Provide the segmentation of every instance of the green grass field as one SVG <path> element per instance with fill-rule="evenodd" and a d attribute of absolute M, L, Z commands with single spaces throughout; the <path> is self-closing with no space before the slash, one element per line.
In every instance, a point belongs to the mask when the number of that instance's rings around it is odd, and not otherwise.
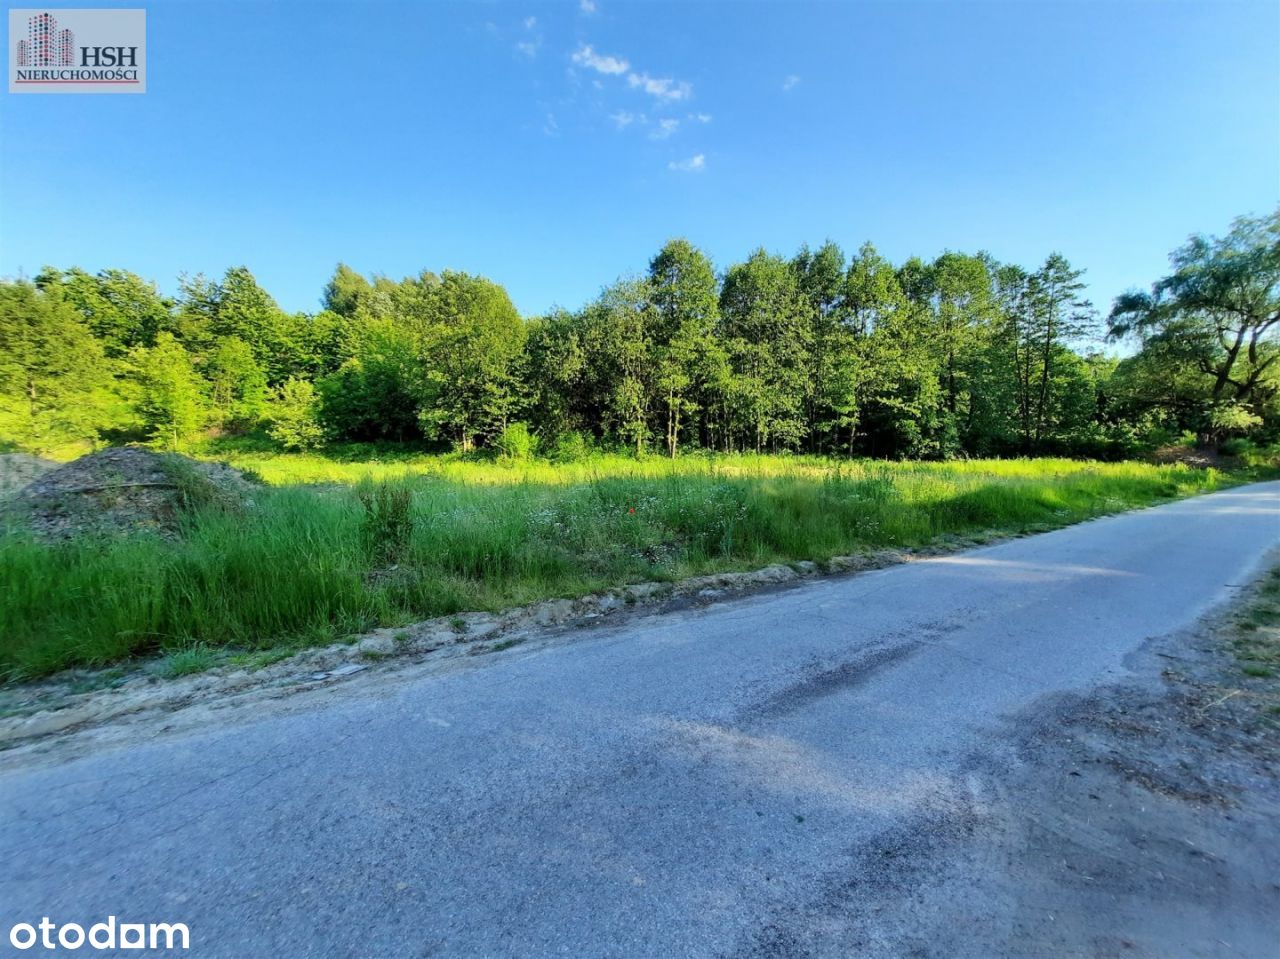
<path fill-rule="evenodd" d="M 14 528 L 0 536 L 0 678 L 10 681 L 40 676 L 71 666 L 111 664 L 136 655 L 222 647 L 250 650 L 325 642 L 366 629 L 468 610 L 493 610 L 552 597 L 579 595 L 617 585 L 838 555 L 891 546 L 920 546 L 951 535 L 1039 530 L 1218 487 L 1228 480 L 1218 472 L 1130 463 L 1108 464 L 1051 459 L 918 463 L 743 456 L 634 459 L 604 455 L 571 464 L 473 462 L 450 456 L 394 455 L 376 461 L 355 450 L 329 457 L 245 452 L 220 455 L 268 483 L 251 509 L 239 514 L 208 508 L 191 516 L 179 541 L 144 538 L 45 546 Z"/>

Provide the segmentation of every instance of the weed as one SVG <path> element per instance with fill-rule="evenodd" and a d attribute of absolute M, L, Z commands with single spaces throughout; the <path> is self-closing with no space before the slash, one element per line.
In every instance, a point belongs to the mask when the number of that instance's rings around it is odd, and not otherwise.
<path fill-rule="evenodd" d="M 375 485 L 362 485 L 358 491 L 358 497 L 364 511 L 361 527 L 361 535 L 365 549 L 375 566 L 386 566 L 399 563 L 407 549 L 413 534 L 412 497 L 408 487 L 386 483 Z"/>
<path fill-rule="evenodd" d="M 196 644 L 171 652 L 164 656 L 155 667 L 155 673 L 163 678 L 171 679 L 202 672 L 216 665 L 218 661 L 217 652 L 202 644 Z"/>

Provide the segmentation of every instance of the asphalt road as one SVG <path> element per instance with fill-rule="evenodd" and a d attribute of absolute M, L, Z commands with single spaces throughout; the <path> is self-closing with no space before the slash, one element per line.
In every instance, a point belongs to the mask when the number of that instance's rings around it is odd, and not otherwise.
<path fill-rule="evenodd" d="M 1012 715 L 1034 716 L 1037 703 L 1114 680 L 1146 639 L 1185 627 L 1245 580 L 1280 539 L 1280 482 L 1223 492 L 952 556 L 600 628 L 576 642 L 528 652 L 514 650 L 484 665 L 196 734 L 170 735 L 59 765 L 0 771 L 0 941 L 17 922 L 167 921 L 188 924 L 195 956 L 706 956 L 787 953 L 787 917 L 833 883 L 875 883 L 877 865 L 856 853 L 887 833 L 945 833 L 975 800 L 974 758 L 998 755 Z M 804 936 L 840 955 L 841 929 Z"/>

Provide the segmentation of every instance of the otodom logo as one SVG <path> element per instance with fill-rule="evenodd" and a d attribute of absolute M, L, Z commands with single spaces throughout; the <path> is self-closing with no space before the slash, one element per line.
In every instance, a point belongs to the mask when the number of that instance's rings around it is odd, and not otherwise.
<path fill-rule="evenodd" d="M 10 9 L 9 14 L 9 93 L 144 93 L 146 88 L 146 48 L 145 9 L 62 9 L 48 10 Z"/>

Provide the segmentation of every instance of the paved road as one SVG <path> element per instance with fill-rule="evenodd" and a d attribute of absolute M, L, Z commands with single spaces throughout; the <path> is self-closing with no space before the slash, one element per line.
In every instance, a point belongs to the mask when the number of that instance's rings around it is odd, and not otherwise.
<path fill-rule="evenodd" d="M 110 913 L 126 921 L 186 922 L 198 956 L 701 956 L 749 954 L 766 938 L 774 955 L 786 952 L 786 916 L 834 879 L 875 882 L 874 867 L 855 855 L 861 845 L 912 824 L 940 829 L 971 800 L 973 757 L 998 752 L 1003 718 L 1064 691 L 1085 690 L 1123 674 L 1125 659 L 1149 637 L 1185 626 L 1240 585 L 1280 538 L 1280 482 L 1247 487 L 944 558 L 605 628 L 578 642 L 496 659 L 487 666 L 429 678 L 310 710 L 191 735 L 172 736 L 60 765 L 0 772 L 0 935 L 18 921 L 92 922 Z"/>

